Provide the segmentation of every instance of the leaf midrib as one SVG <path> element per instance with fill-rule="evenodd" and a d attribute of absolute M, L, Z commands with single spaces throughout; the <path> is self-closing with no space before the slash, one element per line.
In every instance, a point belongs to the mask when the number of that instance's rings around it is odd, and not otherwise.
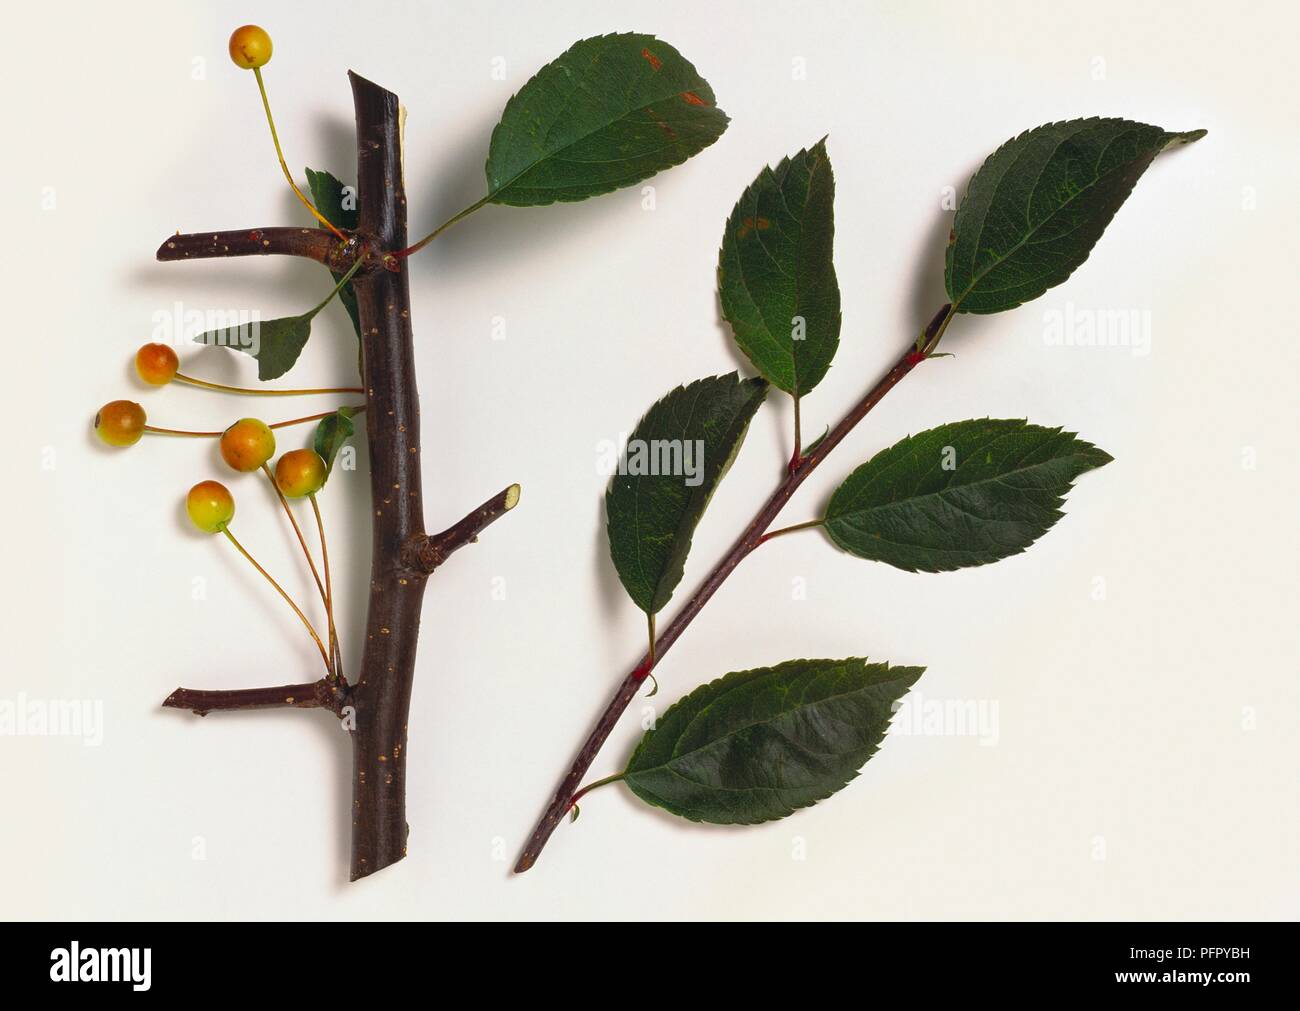
<path fill-rule="evenodd" d="M 643 580 L 649 588 L 651 606 L 658 593 L 666 572 L 661 571 L 656 579 L 652 581 L 647 578 L 642 555 L 642 546 L 645 539 L 641 536 L 640 515 L 640 501 L 643 482 L 638 481 L 634 486 L 633 502 L 634 508 L 633 524 L 636 535 L 637 565 Z M 683 424 L 681 438 L 683 442 L 707 383 L 701 382 Z M 677 524 L 674 528 L 674 542 L 680 536 L 685 517 L 690 508 L 684 508 L 678 518 Z M 685 501 L 688 505 L 692 497 L 688 495 Z M 669 558 L 673 554 L 670 549 Z"/>
<path fill-rule="evenodd" d="M 675 92 L 651 100 L 640 106 L 635 107 L 589 131 L 582 136 L 537 159 L 495 189 L 490 189 L 488 197 L 494 197 L 504 192 L 522 177 L 550 158 L 559 157 L 566 151 L 587 140 L 595 134 L 627 119 L 634 114 L 645 111 L 655 103 L 671 99 L 681 92 Z M 697 76 L 697 82 L 692 90 L 707 86 L 707 82 Z M 557 117 L 548 126 L 548 137 L 558 121 Z M 655 154 L 673 147 L 671 144 L 650 153 Z M 545 192 L 547 188 L 537 187 L 525 187 Z M 708 105 L 707 109 L 716 109 L 716 105 Z M 577 163 L 575 159 L 562 159 Z"/>
<path fill-rule="evenodd" d="M 857 509 L 852 509 L 833 517 L 828 517 L 828 522 L 843 518 L 851 512 L 862 513 L 888 509 L 899 506 L 905 506 L 927 499 L 940 496 L 947 492 L 974 487 L 987 483 L 1004 483 L 1006 478 L 1022 473 L 1028 472 L 1047 464 L 1071 459 L 1085 454 L 1076 452 L 1063 456 L 1053 457 L 1047 461 L 1041 461 L 973 482 L 956 486 L 949 484 L 935 491 L 909 496 L 904 499 Z"/>
<path fill-rule="evenodd" d="M 769 719 L 757 719 L 729 730 L 723 735 L 684 752 L 674 751 L 668 759 L 649 769 L 665 768 L 673 771 L 669 764 L 704 751 L 729 739 L 744 731 L 763 724 L 770 724 L 801 709 L 810 709 L 828 702 L 864 692 L 868 689 L 889 683 L 901 678 L 892 678 L 888 680 L 871 682 L 833 695 L 824 696 L 816 702 L 798 706 L 794 709 L 786 710 Z M 712 700 L 687 724 L 677 736 L 678 741 L 726 695 L 722 695 Z M 635 770 L 634 774 L 648 771 L 645 769 Z M 889 668 L 890 673 L 901 668 Z"/>
<path fill-rule="evenodd" d="M 952 309 L 954 313 L 983 277 L 1007 260 L 1022 248 L 1030 238 L 1079 197 L 1097 185 L 1101 180 L 1126 167 L 1133 162 L 1126 162 L 1107 172 L 1097 175 L 1094 179 L 1062 203 L 1044 220 L 1029 230 L 1025 236 L 1003 255 L 978 274 L 974 275 L 970 284 L 962 294 L 954 299 Z M 1131 128 L 1112 137 L 1103 147 L 1097 158 L 1097 165 L 1104 157 L 1106 152 L 1117 140 L 1136 131 Z M 1058 142 L 1051 155 L 1044 164 L 1044 171 L 1064 143 L 1076 136 L 1082 131 L 1077 131 L 1068 137 L 1063 138 Z M 1030 199 L 1041 180 L 1044 172 L 1040 172 L 1030 192 Z M 979 242 L 977 237 L 974 256 L 978 256 Z M 980 238 L 984 230 L 984 222 L 981 222 Z M 997 185 L 1007 177 L 1005 172 Z"/>

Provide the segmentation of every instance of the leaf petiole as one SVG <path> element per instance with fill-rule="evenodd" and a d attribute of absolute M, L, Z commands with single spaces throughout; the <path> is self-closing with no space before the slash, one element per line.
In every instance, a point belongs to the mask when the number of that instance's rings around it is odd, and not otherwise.
<path fill-rule="evenodd" d="M 797 390 L 792 394 L 793 402 L 794 426 L 793 442 L 794 446 L 792 455 L 789 465 L 790 470 L 796 469 L 802 459 L 801 412 L 801 399 Z"/>
<path fill-rule="evenodd" d="M 453 225 L 487 204 L 493 195 L 489 193 L 473 204 L 449 218 L 418 242 L 402 250 L 387 254 L 391 259 L 403 259 L 421 250 Z"/>
<path fill-rule="evenodd" d="M 918 352 L 927 358 L 932 356 L 947 328 L 957 311 L 957 304 L 953 303 L 948 305 L 937 327 L 932 323 L 918 338 Z M 927 339 L 927 335 L 931 333 L 934 335 Z"/>
<path fill-rule="evenodd" d="M 647 612 L 648 650 L 648 667 L 653 667 L 655 663 L 656 618 L 654 612 Z"/>
<path fill-rule="evenodd" d="M 579 789 L 570 799 L 571 821 L 576 821 L 579 812 L 578 801 L 589 792 L 603 786 L 623 780 L 626 774 L 624 771 L 593 782 Z"/>
<path fill-rule="evenodd" d="M 362 254 L 357 260 L 339 280 L 331 292 L 314 308 L 303 314 L 300 318 L 312 319 L 336 296 L 358 271 L 366 257 Z"/>
<path fill-rule="evenodd" d="M 760 545 L 773 538 L 801 530 L 806 529 L 810 529 L 824 524 L 824 519 L 819 518 L 765 533 L 758 541 Z"/>

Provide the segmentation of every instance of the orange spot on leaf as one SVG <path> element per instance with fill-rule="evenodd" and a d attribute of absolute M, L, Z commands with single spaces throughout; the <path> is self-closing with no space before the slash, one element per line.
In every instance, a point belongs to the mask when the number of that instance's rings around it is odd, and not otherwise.
<path fill-rule="evenodd" d="M 743 219 L 736 238 L 743 239 L 749 235 L 753 230 L 764 231 L 770 229 L 770 221 L 764 217 L 753 218 L 749 217 Z"/>
<path fill-rule="evenodd" d="M 707 107 L 708 103 L 706 102 L 693 92 L 689 91 L 681 92 L 681 98 L 690 105 L 703 107 Z"/>
<path fill-rule="evenodd" d="M 648 50 L 648 48 L 643 48 L 641 52 L 641 56 L 648 61 L 653 71 L 657 71 L 661 69 L 662 65 L 662 61 Z"/>
<path fill-rule="evenodd" d="M 669 124 L 656 114 L 652 107 L 647 106 L 646 111 L 648 115 L 652 120 L 665 134 L 671 140 L 675 140 L 677 136 L 676 132 Z"/>

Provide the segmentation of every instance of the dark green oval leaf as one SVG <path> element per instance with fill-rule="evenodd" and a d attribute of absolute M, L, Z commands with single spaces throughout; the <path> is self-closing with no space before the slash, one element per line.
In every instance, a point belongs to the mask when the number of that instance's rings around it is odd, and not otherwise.
<path fill-rule="evenodd" d="M 1065 431 L 1026 424 L 1023 420 L 979 419 L 948 424 L 911 436 L 881 452 L 853 472 L 832 495 L 823 524 L 832 540 L 842 549 L 863 558 L 882 561 L 908 571 L 939 572 L 989 563 L 1022 552 L 1060 518 L 1063 498 L 1077 476 L 1111 461 L 1110 455 Z"/>
<path fill-rule="evenodd" d="M 688 819 L 719 824 L 752 824 L 781 818 L 827 797 L 847 784 L 879 747 L 898 701 L 925 670 L 919 667 L 895 667 L 851 657 L 844 660 L 792 660 L 770 668 L 730 673 L 693 691 L 670 708 L 642 740 L 629 761 L 623 780 L 642 800 Z"/>
<path fill-rule="evenodd" d="M 344 184 L 329 172 L 312 170 L 308 167 L 306 174 L 313 200 L 318 210 L 337 227 L 348 230 L 356 230 L 359 221 L 355 187 L 351 193 L 346 193 Z M 356 334 L 360 339 L 361 331 L 356 296 L 350 281 L 339 291 L 339 297 L 353 324 Z M 330 272 L 337 284 L 343 277 L 342 273 Z"/>
<path fill-rule="evenodd" d="M 318 309 L 301 316 L 281 318 L 208 331 L 194 338 L 195 342 L 206 345 L 227 347 L 249 354 L 258 360 L 258 379 L 264 381 L 279 378 L 290 370 L 297 360 L 310 335 L 311 321 Z"/>
<path fill-rule="evenodd" d="M 653 615 L 667 603 L 682 576 L 693 533 L 711 497 L 738 450 L 751 419 L 766 395 L 767 383 L 760 379 L 740 380 L 735 372 L 678 387 L 651 407 L 632 434 L 606 496 L 607 526 L 612 560 L 624 586 L 638 607 Z"/>
<path fill-rule="evenodd" d="M 1043 125 L 1009 141 L 991 155 L 973 177 L 954 220 L 953 232 L 946 254 L 946 286 L 950 301 L 959 312 L 992 313 L 1014 308 L 1064 281 L 1081 265 L 1138 180 L 1157 155 L 1169 147 L 1195 141 L 1207 131 L 1170 133 L 1156 127 L 1120 119 L 1091 118 Z"/>
<path fill-rule="evenodd" d="M 331 473 L 336 456 L 346 442 L 354 434 L 353 413 L 351 408 L 341 407 L 334 413 L 320 420 L 315 430 L 314 443 L 315 452 L 326 462 L 327 476 Z"/>
<path fill-rule="evenodd" d="M 530 79 L 508 103 L 492 136 L 486 168 L 490 202 L 526 206 L 581 200 L 634 184 L 683 161 L 712 144 L 726 128 L 729 119 L 716 105 L 712 89 L 675 48 L 647 34 L 615 34 L 581 40 Z"/>
<path fill-rule="evenodd" d="M 761 374 L 779 388 L 798 397 L 812 390 L 825 374 L 837 349 L 841 323 L 840 295 L 832 258 L 834 177 L 824 141 L 783 161 L 775 169 L 764 168 L 736 205 L 728 221 L 719 256 L 718 283 L 723 315 L 731 325 L 737 342 Z"/>

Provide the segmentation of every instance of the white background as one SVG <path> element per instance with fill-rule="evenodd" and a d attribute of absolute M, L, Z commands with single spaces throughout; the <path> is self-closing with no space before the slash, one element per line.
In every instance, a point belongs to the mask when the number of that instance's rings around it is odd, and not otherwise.
<path fill-rule="evenodd" d="M 6 440 L 2 698 L 103 700 L 104 741 L 0 736 L 5 802 L 0 910 L 6 917 L 567 917 L 1170 918 L 1285 917 L 1297 914 L 1296 658 L 1295 281 L 1297 251 L 1295 6 L 1100 2 L 1064 16 L 1051 4 L 283 4 L 33 4 L 10 12 L 4 70 Z M 1062 521 L 1024 556 L 955 574 L 912 575 L 838 554 L 815 531 L 779 539 L 745 562 L 659 669 L 664 704 L 717 674 L 797 657 L 863 655 L 926 667 L 923 696 L 996 703 L 997 737 L 894 735 L 857 781 L 830 801 L 778 823 L 738 831 L 694 826 L 645 808 L 619 786 L 590 796 L 579 824 L 561 826 L 534 872 L 513 879 L 508 868 L 581 737 L 641 647 L 642 624 L 608 563 L 597 452 L 677 382 L 744 367 L 719 320 L 713 278 L 722 222 L 758 168 L 827 134 L 838 183 L 836 256 L 846 320 L 836 366 L 804 406 L 807 432 L 838 418 L 942 301 L 943 199 L 1006 137 L 1046 121 L 1099 114 L 1210 132 L 1200 143 L 1159 158 L 1078 274 L 1034 303 L 996 318 L 959 317 L 944 343 L 956 356 L 926 366 L 889 397 L 795 498 L 784 521 L 809 519 L 849 469 L 907 433 L 968 416 L 1021 417 L 1078 431 L 1117 459 L 1079 482 Z M 348 67 L 396 90 L 407 106 L 407 187 L 414 236 L 481 196 L 488 136 L 508 95 L 576 39 L 622 29 L 660 34 L 698 65 L 734 122 L 716 146 L 655 180 L 656 209 L 644 211 L 639 187 L 572 206 L 483 209 L 412 262 L 412 293 L 422 396 L 428 525 L 437 530 L 512 480 L 523 484 L 522 505 L 437 574 L 428 590 L 410 730 L 410 858 L 366 882 L 346 884 L 349 742 L 328 715 L 287 711 L 195 717 L 158 708 L 174 686 L 235 687 L 315 677 L 313 649 L 284 608 L 224 544 L 189 532 L 179 503 L 194 480 L 220 476 L 236 491 L 239 534 L 305 600 L 307 587 L 264 482 L 227 477 L 211 443 L 152 440 L 112 453 L 89 434 L 95 408 L 120 396 L 143 401 L 155 424 L 219 428 L 238 414 L 296 409 L 135 382 L 130 357 L 174 304 L 292 314 L 319 299 L 327 281 L 318 265 L 286 258 L 158 265 L 152 251 L 169 232 L 306 222 L 278 172 L 252 78 L 226 59 L 228 32 L 254 19 L 276 40 L 267 80 L 289 161 L 355 178 Z M 699 530 L 679 602 L 731 541 L 788 456 L 789 408 L 774 395 Z M 344 578 L 342 631 L 350 666 L 359 656 L 369 554 L 363 470 L 334 478 L 323 501 Z M 1150 353 L 1047 344 L 1047 315 L 1069 306 L 1150 313 Z M 335 304 L 290 379 L 300 386 L 350 380 L 355 341 Z M 185 349 L 185 369 L 217 380 L 253 381 L 253 362 Z M 639 734 L 637 702 L 592 772 L 616 772 Z"/>

